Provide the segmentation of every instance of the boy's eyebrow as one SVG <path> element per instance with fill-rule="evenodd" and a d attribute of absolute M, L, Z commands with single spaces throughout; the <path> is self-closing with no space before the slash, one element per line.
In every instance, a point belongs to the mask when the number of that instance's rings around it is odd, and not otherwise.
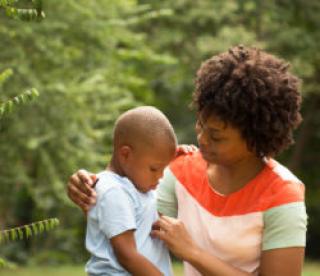
<path fill-rule="evenodd" d="M 165 166 L 168 164 L 164 163 L 155 163 L 150 166 L 160 167 Z"/>

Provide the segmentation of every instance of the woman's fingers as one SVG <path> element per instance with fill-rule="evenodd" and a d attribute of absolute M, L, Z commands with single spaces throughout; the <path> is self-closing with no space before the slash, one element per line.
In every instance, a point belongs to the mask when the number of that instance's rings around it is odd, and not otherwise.
<path fill-rule="evenodd" d="M 194 152 L 198 150 L 198 148 L 194 145 L 180 144 L 182 145 L 178 145 L 176 152 L 176 154 L 177 156 L 185 154 L 189 154 Z"/>
<path fill-rule="evenodd" d="M 172 223 L 173 222 L 167 219 L 165 219 L 169 217 L 161 216 L 157 222 L 159 224 L 157 224 L 161 230 L 168 231 L 170 230 Z"/>
<path fill-rule="evenodd" d="M 163 221 L 169 224 L 175 224 L 179 222 L 179 220 L 171 217 L 166 216 L 162 215 L 164 216 L 161 216 L 162 221 Z"/>
<path fill-rule="evenodd" d="M 92 174 L 89 174 L 87 171 L 83 170 L 79 170 L 70 177 L 69 180 L 68 185 L 68 189 L 71 188 L 73 188 L 73 190 L 79 190 L 88 195 L 89 196 L 94 195 L 95 197 L 95 192 L 93 188 L 92 187 L 94 184 L 94 182 L 92 178 Z"/>
<path fill-rule="evenodd" d="M 79 171 L 72 175 L 69 179 L 67 190 L 68 190 L 68 195 L 71 200 L 76 204 L 85 212 L 87 212 L 96 201 L 96 193 L 93 187 L 94 183 L 95 178 L 96 179 L 95 175 L 88 172 L 84 170 L 79 170 Z"/>
<path fill-rule="evenodd" d="M 96 182 L 96 175 L 89 172 L 83 169 L 81 169 L 76 173 L 76 177 L 75 180 L 77 180 L 78 187 L 87 194 L 89 195 L 94 191 L 93 188 Z M 83 185 L 84 184 L 86 185 Z"/>
<path fill-rule="evenodd" d="M 95 201 L 95 197 L 89 196 L 81 190 L 79 190 L 76 186 L 70 185 L 68 188 L 68 194 L 71 199 L 76 203 L 80 202 L 83 204 L 89 204 L 89 205 L 93 203 L 92 201 Z"/>
<path fill-rule="evenodd" d="M 152 236 L 161 239 L 165 243 L 172 253 L 178 257 L 183 259 L 193 250 L 196 246 L 190 235 L 181 220 L 165 216 L 163 216 L 157 221 L 156 225 L 159 226 L 158 230 L 152 230 Z"/>
<path fill-rule="evenodd" d="M 165 241 L 166 239 L 165 234 L 169 231 L 171 223 L 163 219 L 163 216 L 161 216 L 153 225 L 152 227 L 151 236 L 154 237 L 158 238 Z"/>
<path fill-rule="evenodd" d="M 91 186 L 94 184 L 94 179 L 93 181 L 92 176 L 96 176 L 94 174 L 90 173 L 84 169 L 81 169 L 76 173 L 79 178 L 80 178 L 83 183 L 86 183 Z"/>
<path fill-rule="evenodd" d="M 170 239 L 169 235 L 174 235 L 176 230 L 175 229 L 175 225 L 179 225 L 179 220 L 165 216 L 161 216 L 153 225 L 151 234 L 152 234 L 153 237 L 157 237 L 162 240 L 166 241 Z"/>

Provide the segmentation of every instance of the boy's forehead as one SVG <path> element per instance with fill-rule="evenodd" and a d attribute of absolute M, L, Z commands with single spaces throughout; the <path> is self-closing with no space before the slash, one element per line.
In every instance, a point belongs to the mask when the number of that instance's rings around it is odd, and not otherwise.
<path fill-rule="evenodd" d="M 146 154 L 147 155 L 151 157 L 152 159 L 156 160 L 160 160 L 160 162 L 163 160 L 167 159 L 174 154 L 175 154 L 176 148 L 176 144 L 172 142 L 163 140 L 165 141 L 154 141 L 154 144 L 147 146 L 142 146 Z"/>

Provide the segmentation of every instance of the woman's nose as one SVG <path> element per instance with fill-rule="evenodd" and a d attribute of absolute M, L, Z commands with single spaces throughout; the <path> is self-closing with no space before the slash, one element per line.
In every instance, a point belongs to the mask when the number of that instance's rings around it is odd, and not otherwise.
<path fill-rule="evenodd" d="M 198 130 L 197 136 L 198 144 L 201 145 L 206 145 L 207 143 L 207 139 L 205 134 L 203 130 L 204 129 L 199 129 L 201 130 Z"/>

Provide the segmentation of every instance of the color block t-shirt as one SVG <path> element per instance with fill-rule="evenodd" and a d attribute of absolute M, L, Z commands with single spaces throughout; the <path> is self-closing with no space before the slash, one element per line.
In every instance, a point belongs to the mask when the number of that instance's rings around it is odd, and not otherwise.
<path fill-rule="evenodd" d="M 157 189 L 158 205 L 158 211 L 169 216 L 177 217 L 183 221 L 187 229 L 196 243 L 208 252 L 235 267 L 248 272 L 258 274 L 261 252 L 265 250 L 290 247 L 304 247 L 306 243 L 306 230 L 307 218 L 304 201 L 304 185 L 286 168 L 273 159 L 269 159 L 263 170 L 240 190 L 228 195 L 219 194 L 210 186 L 206 172 L 207 164 L 199 151 L 191 154 L 180 156 L 171 163 Z M 192 276 L 202 275 L 189 264 L 185 262 L 185 275 Z"/>

